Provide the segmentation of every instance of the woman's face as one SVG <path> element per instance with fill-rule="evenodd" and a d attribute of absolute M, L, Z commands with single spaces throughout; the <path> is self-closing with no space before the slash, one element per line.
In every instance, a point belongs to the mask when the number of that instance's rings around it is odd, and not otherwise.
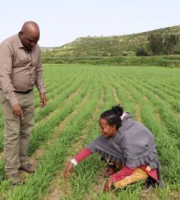
<path fill-rule="evenodd" d="M 114 137 L 116 134 L 117 132 L 116 127 L 114 124 L 113 126 L 108 124 L 108 121 L 106 119 L 100 118 L 99 121 L 100 130 L 101 134 L 105 137 Z"/>

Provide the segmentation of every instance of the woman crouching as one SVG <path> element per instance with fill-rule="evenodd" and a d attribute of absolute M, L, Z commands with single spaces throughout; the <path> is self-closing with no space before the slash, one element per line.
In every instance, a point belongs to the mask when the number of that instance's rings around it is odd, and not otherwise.
<path fill-rule="evenodd" d="M 74 166 L 75 166 L 90 155 L 96 152 L 100 154 L 103 159 L 108 163 L 108 169 L 106 175 L 109 177 L 106 181 L 104 188 L 104 192 L 110 191 L 112 186 L 116 188 L 124 188 L 128 185 L 140 181 L 145 181 L 151 185 L 155 185 L 157 183 L 158 186 L 162 186 L 161 178 L 160 175 L 159 164 L 156 147 L 153 135 L 146 127 L 139 123 L 133 120 L 131 115 L 127 112 L 123 112 L 123 108 L 118 105 L 109 110 L 108 110 L 101 114 L 99 121 L 100 130 L 101 134 L 97 139 L 90 144 L 74 157 L 69 163 L 64 173 L 64 177 L 67 178 L 72 171 Z M 117 166 L 120 169 L 117 172 Z"/>

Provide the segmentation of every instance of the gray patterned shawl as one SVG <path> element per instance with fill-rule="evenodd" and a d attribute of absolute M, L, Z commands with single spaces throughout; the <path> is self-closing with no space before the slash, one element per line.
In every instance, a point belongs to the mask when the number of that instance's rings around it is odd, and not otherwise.
<path fill-rule="evenodd" d="M 101 154 L 101 156 L 107 159 L 112 162 L 122 163 L 127 166 L 132 167 L 137 167 L 141 165 L 147 165 L 147 164 L 151 166 L 151 168 L 158 168 L 159 164 L 158 158 L 157 155 L 156 147 L 152 133 L 146 127 L 139 123 L 133 120 L 131 115 L 128 112 L 127 115 L 123 118 L 122 122 L 122 126 L 119 129 L 115 137 L 113 138 L 106 138 L 102 135 L 101 135 L 93 142 L 86 147 L 87 148 L 92 152 L 97 152 Z"/>

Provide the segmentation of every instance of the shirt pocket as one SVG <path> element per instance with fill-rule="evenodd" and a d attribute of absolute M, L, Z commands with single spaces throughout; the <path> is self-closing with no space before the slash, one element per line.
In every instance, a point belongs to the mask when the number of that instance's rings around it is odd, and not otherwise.
<path fill-rule="evenodd" d="M 17 50 L 16 55 L 14 59 L 13 68 L 19 67 L 23 67 L 29 64 L 31 64 L 31 58 L 29 57 L 28 56 L 26 52 L 22 49 L 20 50 L 22 51 L 18 51 Z"/>

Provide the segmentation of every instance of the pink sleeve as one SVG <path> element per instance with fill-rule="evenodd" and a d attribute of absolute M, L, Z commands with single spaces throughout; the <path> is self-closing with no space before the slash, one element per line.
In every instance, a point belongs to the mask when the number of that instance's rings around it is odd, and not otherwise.
<path fill-rule="evenodd" d="M 109 177 L 114 181 L 112 182 L 116 182 L 119 181 L 132 174 L 133 172 L 136 168 L 133 168 L 125 166 L 126 167 L 124 167 L 119 171 L 111 176 Z"/>
<path fill-rule="evenodd" d="M 91 150 L 90 152 L 89 149 L 85 148 L 83 150 L 76 155 L 74 157 L 75 160 L 79 163 L 84 159 L 88 157 L 88 156 L 92 154 Z"/>

